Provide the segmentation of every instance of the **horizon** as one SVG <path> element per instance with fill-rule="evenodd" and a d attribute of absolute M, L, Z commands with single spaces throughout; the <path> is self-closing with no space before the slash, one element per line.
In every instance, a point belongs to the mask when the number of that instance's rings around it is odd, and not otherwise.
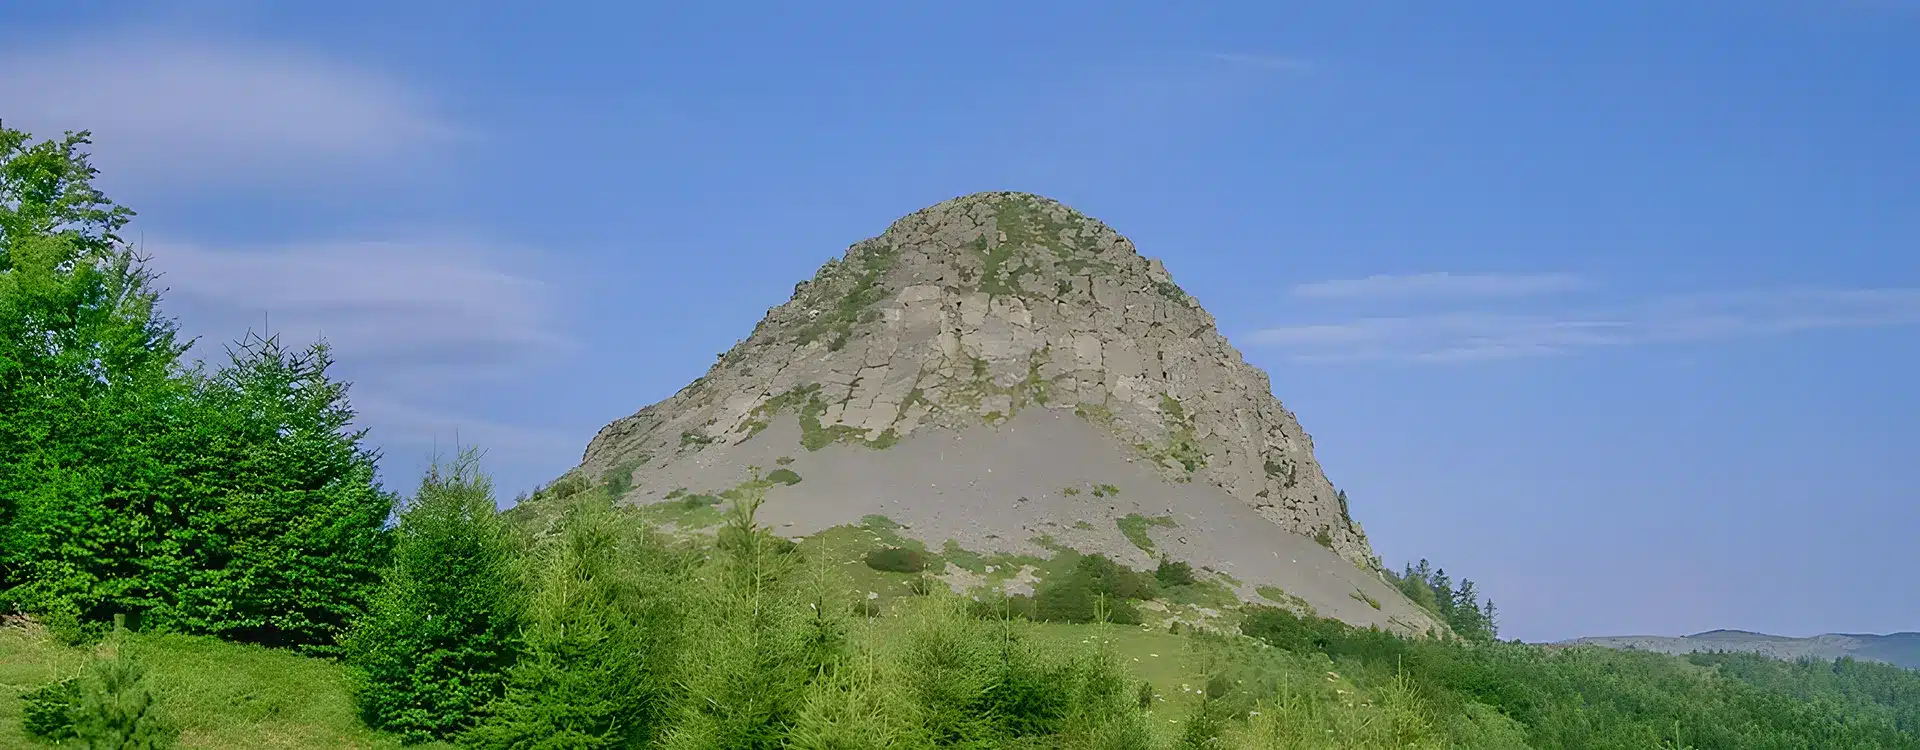
<path fill-rule="evenodd" d="M 772 4 L 651 11 L 585 4 L 532 10 L 490 3 L 448 15 L 419 4 L 348 2 L 307 9 L 212 1 L 102 3 L 0 10 L 0 120 L 43 138 L 88 128 L 103 190 L 138 213 L 129 232 L 162 272 L 163 304 L 204 359 L 264 320 L 291 345 L 327 338 L 393 489 L 410 493 L 431 454 L 462 442 L 485 448 L 503 502 L 572 468 L 595 431 L 688 384 L 821 264 L 914 210 L 975 191 L 1014 190 L 1053 197 L 1128 236 L 1203 305 L 1313 438 L 1316 456 L 1389 567 L 1428 558 L 1500 605 L 1502 638 L 1541 642 L 1626 634 L 1895 634 L 1920 630 L 1920 602 L 1903 572 L 1920 569 L 1920 504 L 1902 460 L 1920 441 L 1920 252 L 1920 119 L 1920 5 L 1700 0 L 1547 10 L 1508 1 L 1466 15 L 1364 2 L 1329 9 L 1232 3 L 1201 9 L 1069 4 L 902 8 L 873 3 L 803 11 Z"/>

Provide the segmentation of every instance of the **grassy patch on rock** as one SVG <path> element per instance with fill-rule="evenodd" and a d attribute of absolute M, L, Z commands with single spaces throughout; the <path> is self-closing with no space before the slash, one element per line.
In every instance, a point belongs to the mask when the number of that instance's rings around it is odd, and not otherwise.
<path fill-rule="evenodd" d="M 1149 554 L 1155 554 L 1155 546 L 1148 533 L 1148 529 L 1153 526 L 1168 528 L 1174 528 L 1178 525 L 1171 517 L 1163 516 L 1149 518 L 1137 513 L 1133 513 L 1116 520 L 1116 524 L 1120 530 L 1136 547 Z"/>

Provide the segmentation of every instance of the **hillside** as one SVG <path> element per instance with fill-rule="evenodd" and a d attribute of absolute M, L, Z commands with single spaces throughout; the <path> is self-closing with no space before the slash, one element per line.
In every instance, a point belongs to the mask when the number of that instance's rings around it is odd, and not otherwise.
<path fill-rule="evenodd" d="M 1366 536 L 1314 458 L 1311 438 L 1273 395 L 1267 374 L 1243 361 L 1199 303 L 1113 229 L 1047 198 L 1017 193 L 981 193 L 951 200 L 911 214 L 822 267 L 699 379 L 673 396 L 605 426 L 591 442 L 575 475 L 619 487 L 626 503 L 652 507 L 682 529 L 709 527 L 718 517 L 699 506 L 747 480 L 752 467 L 779 474 L 762 516 L 781 533 L 796 538 L 882 516 L 925 547 L 1007 559 L 1044 557 L 1061 548 L 1103 554 L 1134 568 L 1151 568 L 1162 555 L 1213 573 L 1243 600 L 1283 602 L 1356 624 L 1421 634 L 1443 626 L 1385 582 Z M 995 565 L 1018 593 L 1038 571 Z M 949 567 L 950 584 L 965 591 L 964 571 Z"/>
<path fill-rule="evenodd" d="M 1586 637 L 1571 640 L 1564 643 L 1679 654 L 1719 651 L 1753 653 L 1785 660 L 1808 658 L 1828 661 L 1843 658 L 1886 663 L 1911 669 L 1920 669 L 1920 633 L 1906 632 L 1883 635 L 1861 634 L 1825 634 L 1803 638 L 1786 637 L 1738 630 L 1714 630 L 1680 637 L 1640 636 Z"/>

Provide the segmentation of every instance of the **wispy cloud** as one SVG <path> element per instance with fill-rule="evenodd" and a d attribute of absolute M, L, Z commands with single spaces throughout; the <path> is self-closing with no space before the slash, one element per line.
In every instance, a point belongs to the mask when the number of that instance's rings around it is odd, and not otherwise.
<path fill-rule="evenodd" d="M 504 269 L 505 250 L 482 243 L 443 239 L 320 242 L 265 248 L 215 248 L 186 244 L 156 243 L 148 246 L 170 301 L 183 303 L 197 314 L 259 323 L 265 315 L 275 330 L 301 340 L 324 336 L 341 355 L 405 366 L 439 365 L 465 367 L 505 363 L 573 345 L 554 322 L 553 297 L 544 283 Z"/>
<path fill-rule="evenodd" d="M 147 245 L 166 295 L 166 309 L 180 318 L 184 333 L 203 337 L 191 356 L 217 364 L 225 361 L 221 346 L 248 330 L 266 330 L 294 347 L 325 339 L 340 366 L 337 376 L 353 382 L 352 400 L 374 440 L 388 449 L 425 455 L 434 444 L 450 450 L 455 438 L 487 448 L 496 461 L 551 468 L 573 462 L 585 440 L 542 427 L 515 425 L 475 414 L 472 406 L 507 399 L 546 366 L 580 349 L 560 323 L 559 299 L 547 285 L 506 265 L 507 258 L 528 252 L 469 240 L 408 238 L 232 248 L 158 242 Z"/>
<path fill-rule="evenodd" d="M 459 412 L 424 408 L 415 401 L 377 394 L 355 395 L 354 404 L 362 421 L 374 425 L 374 436 L 385 444 L 427 449 L 425 454 L 453 455 L 459 446 L 477 446 L 486 452 L 489 464 L 505 463 L 550 469 L 569 465 L 579 459 L 587 441 L 586 437 L 551 428 L 502 423 Z"/>
<path fill-rule="evenodd" d="M 1397 360 L 1419 362 L 1453 362 L 1560 354 L 1593 348 L 1757 337 L 1825 329 L 1870 328 L 1920 324 L 1920 288 L 1844 289 L 1791 288 L 1659 297 L 1633 304 L 1585 311 L 1572 309 L 1525 313 L 1457 312 L 1362 318 L 1278 326 L 1253 333 L 1249 342 L 1279 349 L 1298 361 Z"/>
<path fill-rule="evenodd" d="M 182 36 L 158 31 L 67 39 L 63 43 L 0 51 L 0 97 L 8 123 L 49 137 L 62 130 L 93 130 L 99 162 L 113 177 L 161 177 L 171 184 L 240 177 L 274 179 L 308 175 L 317 170 L 362 168 L 370 162 L 402 156 L 409 148 L 459 135 L 459 131 L 435 115 L 421 95 L 389 77 L 322 58 L 263 46 Z"/>
<path fill-rule="evenodd" d="M 1374 275 L 1363 278 L 1323 281 L 1297 285 L 1290 290 L 1297 297 L 1314 299 L 1369 300 L 1420 298 L 1476 298 L 1529 296 L 1576 290 L 1588 286 L 1579 276 L 1561 273 L 1507 274 L 1434 272 L 1408 275 Z"/>
<path fill-rule="evenodd" d="M 1237 65 L 1268 70 L 1297 72 L 1309 69 L 1311 65 L 1308 61 L 1296 58 L 1276 56 L 1233 53 L 1215 53 L 1210 56 L 1216 60 Z"/>

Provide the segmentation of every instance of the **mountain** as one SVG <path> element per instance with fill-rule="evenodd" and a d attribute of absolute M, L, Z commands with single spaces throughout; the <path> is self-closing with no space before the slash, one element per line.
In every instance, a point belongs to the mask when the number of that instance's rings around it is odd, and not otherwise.
<path fill-rule="evenodd" d="M 1849 657 L 1857 660 L 1883 662 L 1911 669 L 1920 669 L 1920 632 L 1905 632 L 1883 635 L 1861 634 L 1825 634 L 1803 638 L 1786 637 L 1738 630 L 1714 630 L 1681 637 L 1642 636 L 1586 637 L 1563 642 L 1570 645 L 1579 644 L 1680 654 L 1707 651 L 1751 652 L 1788 660 L 1807 658 L 1827 660 Z"/>
<path fill-rule="evenodd" d="M 932 549 L 1037 557 L 1061 548 L 1102 553 L 1135 568 L 1153 568 L 1161 554 L 1219 574 L 1243 599 L 1305 603 L 1323 616 L 1415 633 L 1442 626 L 1383 580 L 1366 536 L 1314 458 L 1312 440 L 1273 394 L 1267 374 L 1243 361 L 1199 303 L 1113 229 L 1047 198 L 1021 193 L 982 193 L 949 200 L 908 215 L 824 265 L 701 377 L 674 395 L 606 426 L 592 439 L 574 476 L 599 478 L 622 490 L 625 502 L 649 507 L 715 496 L 741 483 L 756 466 L 778 480 L 760 516 L 783 534 L 802 537 L 879 516 Z"/>

